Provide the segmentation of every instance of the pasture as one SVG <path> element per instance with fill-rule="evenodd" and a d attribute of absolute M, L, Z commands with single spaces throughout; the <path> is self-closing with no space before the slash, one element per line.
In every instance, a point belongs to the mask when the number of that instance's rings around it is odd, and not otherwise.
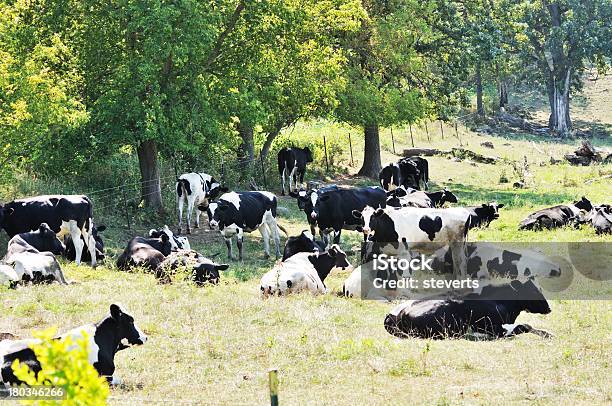
<path fill-rule="evenodd" d="M 460 340 L 435 341 L 392 338 L 383 328 L 383 318 L 394 304 L 345 298 L 337 295 L 348 272 L 334 273 L 326 280 L 332 294 L 315 297 L 306 294 L 262 300 L 259 296 L 259 277 L 275 263 L 264 259 L 260 235 L 256 232 L 245 236 L 245 262 L 232 261 L 219 286 L 198 288 L 177 277 L 172 285 L 159 285 L 151 274 L 118 272 L 113 263 L 131 233 L 110 223 L 104 238 L 108 247 L 106 264 L 95 269 L 63 262 L 67 278 L 76 282 L 72 285 L 27 286 L 12 290 L 0 288 L 3 316 L 0 320 L 0 331 L 9 331 L 25 338 L 35 329 L 56 326 L 60 331 L 102 318 L 110 302 L 123 302 L 149 337 L 147 344 L 117 354 L 117 372 L 125 384 L 111 390 L 112 404 L 141 404 L 155 402 L 213 404 L 265 404 L 268 400 L 267 369 L 278 368 L 280 380 L 279 396 L 281 404 L 497 404 L 537 402 L 543 404 L 609 404 L 612 400 L 610 381 L 612 314 L 610 301 L 565 300 L 551 302 L 552 313 L 546 316 L 522 314 L 518 320 L 553 333 L 552 340 L 525 333 L 513 339 L 483 342 Z M 515 189 L 511 166 L 452 161 L 443 157 L 430 158 L 431 190 L 447 187 L 458 195 L 461 204 L 470 205 L 496 200 L 507 205 L 489 228 L 472 230 L 471 241 L 612 241 L 610 236 L 597 236 L 589 226 L 537 232 L 516 230 L 519 221 L 534 210 L 586 196 L 593 202 L 610 203 L 612 182 L 601 178 L 612 173 L 612 164 L 573 168 L 567 164 L 550 165 L 548 153 L 558 158 L 576 148 L 578 140 L 546 141 L 541 138 L 508 133 L 505 137 L 480 135 L 462 126 L 458 140 L 449 126 L 442 141 L 436 127 L 429 129 L 433 138 L 429 143 L 421 129 L 415 131 L 417 146 L 447 148 L 461 145 L 476 152 L 517 160 L 526 155 L 530 167 L 527 188 Z M 225 247 L 219 235 L 199 229 L 190 239 L 193 248 L 221 262 L 225 260 Z M 279 198 L 279 219 L 292 236 L 307 228 L 304 213 L 298 211 L 293 198 Z M 601 97 L 576 105 L 573 114 L 599 120 L 610 127 L 610 99 Z M 322 122 L 298 124 L 289 136 L 298 139 L 303 134 L 344 137 L 345 128 Z M 349 173 L 323 178 L 324 182 L 351 185 L 374 184 L 370 181 L 350 176 L 360 165 L 349 167 L 346 147 L 334 160 Z M 393 154 L 389 131 L 382 133 L 383 165 L 399 157 Z M 410 145 L 408 129 L 394 130 L 397 152 Z M 347 250 L 359 245 L 360 237 L 357 232 L 343 232 L 342 246 Z M 168 218 L 163 220 L 175 228 L 174 202 L 167 200 Z M 611 147 L 610 136 L 592 139 L 595 145 Z M 362 145 L 354 136 L 355 161 L 361 159 Z M 493 143 L 494 150 L 480 146 L 486 140 Z M 607 114 L 600 115 L 604 100 Z M 321 178 L 311 171 L 307 178 Z M 508 183 L 499 183 L 502 177 L 510 178 Z"/>

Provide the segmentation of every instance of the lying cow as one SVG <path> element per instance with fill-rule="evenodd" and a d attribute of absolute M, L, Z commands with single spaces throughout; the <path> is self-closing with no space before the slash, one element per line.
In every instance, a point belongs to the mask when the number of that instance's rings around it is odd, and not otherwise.
<path fill-rule="evenodd" d="M 353 216 L 362 221 L 364 234 L 368 241 L 381 245 L 399 243 L 406 244 L 408 248 L 432 253 L 439 249 L 450 245 L 452 256 L 454 275 L 464 276 L 466 272 L 466 263 L 465 244 L 470 222 L 469 212 L 465 209 L 461 208 L 433 209 L 407 207 L 403 208 L 394 208 L 390 207 L 375 209 L 371 207 L 367 207 L 361 211 L 353 210 Z"/>
<path fill-rule="evenodd" d="M 612 233 L 612 206 L 608 205 L 601 205 L 593 208 L 587 217 L 587 221 L 595 228 L 597 234 L 608 234 Z"/>
<path fill-rule="evenodd" d="M 441 207 L 446 203 L 457 203 L 458 199 L 453 193 L 446 189 L 435 192 L 428 192 L 418 191 L 401 186 L 387 193 L 387 198 L 386 202 L 387 206 L 396 207 L 410 207 L 433 208 Z"/>
<path fill-rule="evenodd" d="M 303 230 L 300 235 L 296 236 L 289 237 L 285 245 L 283 254 L 282 261 L 284 261 L 288 258 L 298 253 L 303 252 L 324 252 L 326 247 L 324 242 L 315 240 L 312 234 L 306 230 Z"/>
<path fill-rule="evenodd" d="M 269 239 L 271 234 L 275 243 L 276 257 L 280 257 L 280 241 L 279 228 L 286 234 L 286 230 L 277 223 L 277 200 L 275 195 L 269 192 L 252 191 L 254 192 L 231 192 L 223 194 L 218 201 L 210 203 L 208 209 L 209 223 L 212 229 L 218 229 L 224 238 L 228 251 L 228 258 L 233 260 L 232 251 L 232 239 L 236 237 L 239 254 L 239 260 L 243 260 L 243 245 L 244 231 L 249 233 L 258 229 L 263 237 L 265 256 L 269 259 L 270 253 Z"/>
<path fill-rule="evenodd" d="M 121 270 L 127 270 L 132 267 L 143 267 L 150 270 L 155 270 L 164 259 L 171 253 L 172 249 L 168 236 L 164 233 L 158 238 L 132 237 L 124 251 L 117 260 L 117 268 Z"/>
<path fill-rule="evenodd" d="M 478 227 L 486 227 L 494 220 L 499 218 L 499 209 L 504 207 L 504 204 L 499 204 L 494 201 L 489 203 L 485 203 L 480 206 L 474 206 L 466 207 L 470 212 L 470 229 Z"/>
<path fill-rule="evenodd" d="M 517 318 L 522 311 L 533 313 L 548 314 L 551 310 L 544 296 L 531 279 L 524 282 L 514 280 L 507 284 L 496 286 L 487 286 L 483 288 L 481 293 L 471 293 L 460 299 L 432 300 L 415 300 L 405 302 L 395 307 L 386 317 L 384 321 L 384 328 L 391 334 L 398 337 L 414 337 L 439 339 L 464 337 L 469 334 L 476 334 L 489 336 L 495 338 L 508 337 L 527 332 L 533 332 L 549 338 L 549 333 L 533 329 L 529 324 L 514 324 Z"/>
<path fill-rule="evenodd" d="M 184 250 L 190 250 L 191 248 L 190 244 L 187 237 L 183 236 L 177 236 L 171 231 L 167 225 L 164 225 L 164 227 L 160 229 L 151 229 L 149 232 L 149 237 L 154 238 L 160 238 L 162 234 L 167 235 L 173 251 Z"/>
<path fill-rule="evenodd" d="M 89 342 L 88 349 L 89 361 L 101 377 L 106 378 L 111 384 L 117 384 L 121 382 L 115 374 L 114 357 L 116 353 L 133 345 L 143 345 L 147 340 L 147 336 L 136 327 L 133 317 L 117 304 L 110 304 L 110 314 L 96 324 L 87 324 L 69 331 L 57 338 L 71 337 L 76 350 L 76 341 L 83 338 L 86 332 Z M 42 368 L 34 352 L 29 346 L 40 343 L 39 339 L 27 339 L 25 340 L 8 340 L 0 341 L 0 383 L 12 385 L 19 385 L 24 384 L 13 374 L 12 365 L 15 360 L 27 365 L 33 372 L 38 373 Z"/>
<path fill-rule="evenodd" d="M 191 250 L 181 250 L 169 254 L 159 265 L 155 271 L 156 277 L 163 283 L 171 283 L 171 275 L 175 273 L 177 269 L 186 268 L 190 274 L 190 278 L 196 285 L 201 286 L 208 284 L 218 284 L 220 277 L 219 271 L 225 270 L 230 266 L 227 264 L 218 264 L 195 251 Z"/>
<path fill-rule="evenodd" d="M 7 233 L 11 237 L 21 233 L 37 229 L 43 223 L 47 223 L 61 241 L 65 235 L 70 235 L 75 248 L 75 260 L 78 266 L 81 261 L 83 248 L 87 247 L 90 253 L 92 266 L 96 267 L 96 244 L 92 233 L 93 225 L 93 206 L 89 198 L 84 195 L 48 195 L 16 200 L 6 204 L 0 208 L 0 225 Z"/>
<path fill-rule="evenodd" d="M 565 205 L 559 205 L 544 209 L 539 210 L 531 214 L 519 224 L 519 230 L 539 230 L 545 228 L 549 229 L 564 226 L 580 219 L 581 214 L 581 210 L 589 212 L 593 207 L 590 201 L 586 197 L 582 197 L 581 200 L 576 201 L 571 204 Z"/>
<path fill-rule="evenodd" d="M 303 184 L 306 167 L 307 163 L 313 162 L 313 158 L 312 153 L 308 147 L 302 148 L 294 147 L 279 149 L 278 156 L 278 169 L 281 180 L 281 195 L 285 196 L 285 187 L 286 177 L 288 177 L 289 185 L 289 192 L 291 192 L 298 188 L 298 178 L 300 184 Z"/>
<path fill-rule="evenodd" d="M 95 241 L 96 259 L 102 262 L 105 258 L 104 249 L 104 242 L 99 234 L 107 229 L 105 225 L 95 226 L 95 224 L 92 228 L 92 235 Z M 73 261 L 76 259 L 76 250 L 71 238 L 68 236 L 64 236 L 64 243 L 66 247 L 64 255 L 66 259 Z M 82 253 L 81 259 L 82 261 L 91 262 L 91 256 L 88 250 Z M 81 240 L 83 244 L 85 243 L 82 235 Z"/>
<path fill-rule="evenodd" d="M 181 234 L 182 226 L 183 209 L 185 201 L 187 202 L 187 234 L 191 234 L 191 217 L 194 207 L 196 208 L 196 217 L 195 228 L 199 228 L 200 222 L 200 217 L 203 211 L 200 207 L 207 207 L 208 201 L 216 199 L 220 194 L 228 190 L 222 187 L 212 176 L 205 173 L 187 173 L 181 175 L 177 180 L 176 187 L 176 191 L 178 210 L 178 234 Z"/>
<path fill-rule="evenodd" d="M 67 284 L 59 263 L 55 257 L 55 254 L 59 255 L 64 252 L 64 246 L 57 238 L 55 234 L 46 223 L 42 223 L 36 231 L 18 234 L 11 239 L 8 244 L 7 253 L 2 262 L 13 269 L 14 273 L 12 272 L 8 273 L 8 269 L 3 267 L 5 275 L 2 279 L 6 279 L 14 281 L 22 281 L 36 283 L 50 282 L 57 281 L 62 284 Z"/>
<path fill-rule="evenodd" d="M 316 229 L 317 221 L 310 216 L 314 209 L 313 199 L 316 203 L 316 199 L 318 195 L 326 192 L 332 190 L 338 190 L 338 187 L 335 185 L 330 185 L 316 189 L 312 189 L 308 191 L 302 189 L 298 192 L 290 192 L 289 195 L 297 200 L 298 208 L 306 214 L 307 221 L 310 226 L 310 230 L 312 235 L 316 235 Z M 322 239 L 322 235 L 320 232 L 321 237 Z"/>
<path fill-rule="evenodd" d="M 327 292 L 324 280 L 334 268 L 338 268 L 345 269 L 351 266 L 347 259 L 346 253 L 340 249 L 338 245 L 331 245 L 333 246 L 323 253 L 309 253 L 303 252 L 292 256 L 285 261 L 280 262 L 271 270 L 262 276 L 260 287 L 261 294 L 265 297 L 276 295 L 286 295 L 292 293 L 298 293 L 304 291 L 308 291 L 313 294 L 323 294 Z"/>
<path fill-rule="evenodd" d="M 332 244 L 331 233 L 334 233 L 333 244 L 339 244 L 342 229 L 349 230 L 361 230 L 361 221 L 351 214 L 355 211 L 362 211 L 366 206 L 379 207 L 385 207 L 386 195 L 384 190 L 379 187 L 365 187 L 363 188 L 330 190 L 323 193 L 314 192 L 310 195 L 313 206 L 311 214 L 311 218 L 317 221 L 317 224 L 328 247 Z"/>

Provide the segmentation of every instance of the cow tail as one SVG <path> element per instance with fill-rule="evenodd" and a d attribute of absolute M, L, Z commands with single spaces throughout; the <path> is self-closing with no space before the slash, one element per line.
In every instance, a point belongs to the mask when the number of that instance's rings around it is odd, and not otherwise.
<path fill-rule="evenodd" d="M 286 229 L 281 225 L 277 223 L 277 227 L 287 236 L 285 237 L 289 237 L 289 235 Z"/>
<path fill-rule="evenodd" d="M 183 188 L 182 183 L 180 178 L 177 178 L 176 189 L 176 193 L 178 198 L 182 197 L 183 194 L 182 193 Z"/>
<path fill-rule="evenodd" d="M 179 198 L 183 196 L 187 197 L 187 195 L 191 194 L 191 190 L 190 185 L 188 180 L 179 178 L 178 180 L 177 178 L 177 187 L 176 191 Z"/>
<path fill-rule="evenodd" d="M 88 232 L 91 232 L 93 228 L 93 204 L 90 198 L 86 196 L 85 197 L 86 202 L 87 200 L 88 206 L 88 217 L 85 222 L 85 227 Z"/>

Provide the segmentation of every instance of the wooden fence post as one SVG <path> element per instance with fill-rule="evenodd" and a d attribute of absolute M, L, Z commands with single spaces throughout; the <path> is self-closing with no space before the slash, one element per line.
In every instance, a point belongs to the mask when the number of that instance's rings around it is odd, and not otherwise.
<path fill-rule="evenodd" d="M 325 135 L 323 135 L 324 143 L 324 150 L 326 165 L 326 169 L 329 174 L 329 165 L 327 153 L 326 139 Z"/>
<path fill-rule="evenodd" d="M 439 120 L 441 132 L 441 137 L 443 141 L 444 138 L 444 133 L 442 120 Z"/>
<path fill-rule="evenodd" d="M 411 123 L 409 123 L 409 128 L 410 132 L 411 142 L 413 148 L 415 147 L 414 142 L 412 128 Z"/>
<path fill-rule="evenodd" d="M 396 154 L 395 142 L 394 141 L 394 136 L 393 132 L 392 127 L 390 127 L 392 142 L 393 153 Z"/>
<path fill-rule="evenodd" d="M 260 157 L 261 167 L 263 179 L 264 185 L 264 187 L 267 191 L 267 183 L 266 179 L 265 170 L 264 160 L 262 155 L 260 151 Z"/>
<path fill-rule="evenodd" d="M 269 372 L 269 380 L 270 398 L 270 402 L 271 406 L 278 406 L 279 402 L 278 395 L 278 371 L 275 369 L 270 369 Z"/>
<path fill-rule="evenodd" d="M 428 130 L 427 121 L 424 122 L 424 123 L 427 136 L 428 142 L 431 142 Z"/>
<path fill-rule="evenodd" d="M 350 151 L 351 159 L 351 166 L 355 165 L 354 164 L 353 157 L 353 151 L 351 137 L 350 131 L 348 134 L 349 142 Z"/>

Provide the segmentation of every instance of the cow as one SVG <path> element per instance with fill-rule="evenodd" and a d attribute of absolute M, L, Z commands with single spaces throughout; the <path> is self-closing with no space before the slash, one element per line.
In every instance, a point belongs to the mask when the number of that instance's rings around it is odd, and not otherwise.
<path fill-rule="evenodd" d="M 298 253 L 303 252 L 321 252 L 325 251 L 326 247 L 325 242 L 315 240 L 314 236 L 307 230 L 303 230 L 300 235 L 296 236 L 289 237 L 285 245 L 283 254 L 282 261 L 284 261 L 288 258 Z"/>
<path fill-rule="evenodd" d="M 193 172 L 183 174 L 178 177 L 176 185 L 176 191 L 178 210 L 178 234 L 180 235 L 182 231 L 182 225 L 183 209 L 185 201 L 187 202 L 187 224 L 186 226 L 187 234 L 191 234 L 191 217 L 194 207 L 196 207 L 196 215 L 195 228 L 199 228 L 200 224 L 200 216 L 210 200 L 214 200 L 222 193 L 227 191 L 227 188 L 221 186 L 212 176 L 205 173 L 197 173 Z"/>
<path fill-rule="evenodd" d="M 343 284 L 342 291 L 343 296 L 352 298 L 354 297 L 356 298 L 361 296 L 362 270 L 360 265 L 354 269 L 346 280 Z"/>
<path fill-rule="evenodd" d="M 535 329 L 527 324 L 514 324 L 521 311 L 542 314 L 547 314 L 551 312 L 549 305 L 539 288 L 530 279 L 524 282 L 517 280 L 498 286 L 485 286 L 480 293 L 471 293 L 461 298 L 440 300 L 413 300 L 404 302 L 397 306 L 385 317 L 384 326 L 388 333 L 400 338 L 413 337 L 438 339 L 453 338 L 460 338 L 475 334 L 496 338 L 510 337 L 522 333 L 531 332 L 550 338 L 550 333 Z"/>
<path fill-rule="evenodd" d="M 580 219 L 582 210 L 589 212 L 591 211 L 593 207 L 591 203 L 584 195 L 580 200 L 575 201 L 571 204 L 563 205 L 559 205 L 539 210 L 531 214 L 519 224 L 519 230 L 539 230 L 545 228 L 549 229 L 563 226 Z"/>
<path fill-rule="evenodd" d="M 364 188 L 349 189 L 341 188 L 334 190 L 330 190 L 323 193 L 314 192 L 310 195 L 313 208 L 311 214 L 311 218 L 316 221 L 326 243 L 329 247 L 331 243 L 330 233 L 334 232 L 333 243 L 339 245 L 342 229 L 351 230 L 361 230 L 361 221 L 352 215 L 353 211 L 362 211 L 366 206 L 379 207 L 385 207 L 386 195 L 384 190 L 379 187 L 366 187 Z"/>
<path fill-rule="evenodd" d="M 92 234 L 95 240 L 96 258 L 98 261 L 102 261 L 105 259 L 104 248 L 104 242 L 99 234 L 107 229 L 105 225 L 95 226 L 95 224 L 92 228 Z M 74 244 L 69 236 L 65 236 L 64 239 L 65 248 L 64 257 L 73 262 L 76 258 L 76 252 Z M 88 251 L 84 251 L 82 254 L 81 260 L 88 262 L 91 261 L 91 256 Z M 83 236 L 81 236 L 82 243 L 84 243 Z"/>
<path fill-rule="evenodd" d="M 0 225 L 11 238 L 17 234 L 37 229 L 43 223 L 47 223 L 61 241 L 65 235 L 70 235 L 75 248 L 75 260 L 78 266 L 81 262 L 83 248 L 87 247 L 90 254 L 92 267 L 96 267 L 96 244 L 92 233 L 93 225 L 93 206 L 89 198 L 84 195 L 45 195 L 16 200 L 8 203 L 0 208 Z"/>
<path fill-rule="evenodd" d="M 312 201 L 311 196 L 314 193 L 320 194 L 332 190 L 338 190 L 337 185 L 330 185 L 316 189 L 306 190 L 302 189 L 298 192 L 291 191 L 289 195 L 297 200 L 298 208 L 306 214 L 307 221 L 310 227 L 311 233 L 314 236 L 316 233 L 316 220 L 311 217 L 311 214 L 313 210 L 313 205 Z M 321 238 L 323 233 L 320 233 Z"/>
<path fill-rule="evenodd" d="M 597 235 L 604 234 L 608 234 L 612 233 L 612 206 L 608 205 L 598 205 L 600 206 L 595 206 L 587 216 L 587 220 L 595 229 Z"/>
<path fill-rule="evenodd" d="M 230 266 L 227 264 L 218 264 L 193 250 L 187 249 L 182 249 L 173 252 L 164 259 L 157 267 L 155 271 L 156 277 L 163 283 L 170 283 L 172 274 L 179 268 L 186 268 L 190 274 L 190 278 L 196 285 L 201 286 L 208 284 L 218 284 L 220 277 L 219 271 L 225 270 Z"/>
<path fill-rule="evenodd" d="M 401 186 L 391 191 L 387 192 L 387 196 L 386 205 L 393 207 L 417 207 L 428 208 L 441 207 L 446 203 L 457 203 L 458 201 L 457 197 L 451 192 L 445 188 L 443 190 L 435 192 L 428 192 L 418 191 L 411 188 L 407 189 Z"/>
<path fill-rule="evenodd" d="M 281 195 L 285 196 L 285 185 L 286 177 L 289 177 L 289 190 L 290 192 L 294 191 L 294 184 L 297 190 L 298 180 L 302 185 L 307 163 L 313 162 L 313 158 L 311 150 L 307 147 L 303 148 L 293 147 L 287 147 L 282 149 L 278 153 L 278 169 L 281 180 Z"/>
<path fill-rule="evenodd" d="M 71 349 L 76 350 L 76 341 L 82 339 L 87 336 L 88 344 L 87 349 L 89 362 L 96 370 L 101 377 L 106 378 L 110 384 L 120 384 L 120 379 L 115 373 L 114 357 L 116 353 L 131 346 L 144 344 L 148 338 L 135 324 L 132 316 L 128 314 L 124 308 L 117 304 L 110 304 L 110 314 L 97 323 L 86 325 L 70 330 L 55 339 L 72 338 L 72 344 Z M 12 365 L 15 360 L 28 366 L 30 370 L 37 374 L 41 371 L 41 366 L 31 345 L 42 343 L 39 339 L 26 339 L 24 340 L 6 340 L 0 341 L 0 383 L 7 385 L 19 385 L 24 384 L 13 374 Z"/>
<path fill-rule="evenodd" d="M 469 213 L 466 209 L 460 208 L 435 209 L 431 208 L 415 208 L 411 207 L 399 208 L 390 207 L 375 209 L 371 207 L 367 207 L 361 211 L 353 210 L 353 216 L 363 222 L 363 232 L 368 241 L 381 245 L 399 243 L 406 244 L 409 248 L 423 252 L 434 252 L 439 249 L 450 245 L 452 255 L 454 275 L 466 276 L 466 264 L 465 243 L 469 229 L 470 219 Z"/>
<path fill-rule="evenodd" d="M 3 279 L 15 281 L 22 281 L 36 283 L 40 283 L 57 281 L 62 284 L 67 284 L 60 265 L 54 255 L 61 255 L 64 251 L 64 245 L 57 239 L 56 235 L 49 227 L 46 223 L 42 223 L 36 231 L 18 234 L 11 239 L 8 244 L 7 253 L 2 262 L 14 271 L 9 273 L 7 268 L 2 268 L 6 271 Z"/>
<path fill-rule="evenodd" d="M 292 256 L 286 260 L 279 263 L 271 270 L 264 274 L 260 283 L 260 293 L 264 298 L 269 296 L 280 295 L 284 296 L 291 293 L 298 293 L 304 291 L 308 291 L 314 295 L 327 293 L 327 289 L 324 280 L 334 268 L 346 269 L 351 267 L 345 252 L 341 250 L 339 246 L 334 244 L 326 251 L 322 253 L 318 252 L 312 253 L 303 252 Z"/>
<path fill-rule="evenodd" d="M 190 250 L 191 248 L 190 244 L 187 237 L 183 236 L 178 236 L 173 233 L 167 225 L 164 225 L 164 227 L 160 229 L 151 229 L 149 232 L 149 238 L 160 238 L 162 234 L 166 234 L 168 237 L 173 251 L 184 250 Z"/>
<path fill-rule="evenodd" d="M 391 191 L 400 186 L 407 188 L 423 189 L 427 190 L 429 178 L 428 162 L 424 158 L 416 157 L 406 157 L 395 163 L 389 164 L 381 169 L 379 173 L 379 180 L 381 185 L 385 191 Z"/>
<path fill-rule="evenodd" d="M 414 163 L 419 171 L 419 176 L 417 180 L 418 189 L 428 190 L 429 176 L 429 170 L 428 161 L 424 158 L 417 156 L 413 156 L 409 157 L 406 157 L 400 160 L 400 163 L 403 162 L 405 163 L 410 162 Z"/>
<path fill-rule="evenodd" d="M 470 228 L 483 227 L 489 226 L 492 221 L 499 218 L 499 209 L 504 207 L 504 204 L 499 204 L 495 201 L 493 201 L 488 203 L 484 203 L 480 206 L 469 206 L 465 208 L 470 211 Z"/>
<path fill-rule="evenodd" d="M 125 271 L 132 267 L 142 267 L 154 271 L 159 265 L 172 251 L 172 247 L 167 235 L 164 233 L 158 238 L 133 237 L 128 243 L 127 246 L 116 262 L 117 268 Z"/>
<path fill-rule="evenodd" d="M 262 191 L 251 191 L 249 192 L 231 192 L 223 194 L 218 200 L 209 204 L 207 211 L 211 229 L 218 229 L 224 238 L 228 251 L 228 258 L 233 260 L 232 251 L 232 239 L 236 237 L 239 254 L 239 260 L 243 261 L 243 244 L 244 232 L 252 232 L 258 228 L 263 238 L 265 255 L 268 259 L 270 255 L 269 239 L 271 235 L 275 243 L 276 257 L 280 257 L 280 241 L 279 228 L 286 234 L 286 230 L 277 223 L 277 199 L 273 193 Z"/>

